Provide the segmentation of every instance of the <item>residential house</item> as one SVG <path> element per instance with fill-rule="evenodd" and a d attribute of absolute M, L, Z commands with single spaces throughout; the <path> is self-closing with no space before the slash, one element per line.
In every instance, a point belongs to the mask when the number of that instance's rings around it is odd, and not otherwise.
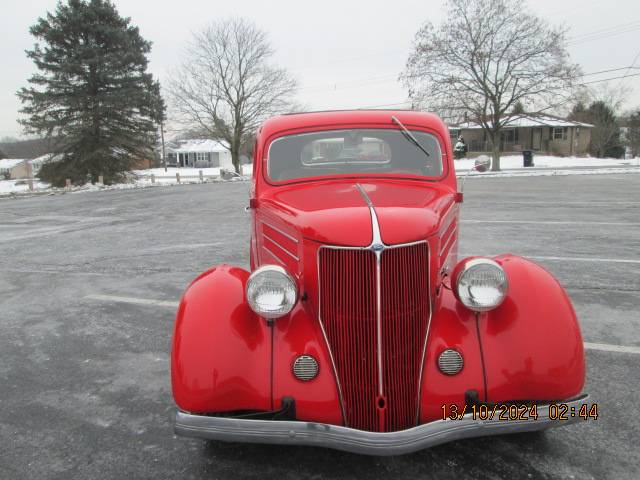
<path fill-rule="evenodd" d="M 594 125 L 572 121 L 549 115 L 533 115 L 523 114 L 511 118 L 503 128 L 500 141 L 500 151 L 505 152 L 520 152 L 524 150 L 531 150 L 545 154 L 564 156 L 580 156 L 588 154 L 591 138 L 591 130 Z M 450 134 L 454 144 L 460 135 L 465 139 L 470 155 L 491 152 L 491 144 L 486 133 L 478 123 L 466 122 L 455 126 L 450 126 Z"/>
<path fill-rule="evenodd" d="M 24 179 L 29 177 L 29 173 L 30 165 L 27 160 L 21 159 L 2 159 L 0 162 L 0 178 L 8 177 L 8 179 Z"/>
<path fill-rule="evenodd" d="M 231 169 L 233 167 L 230 152 L 221 142 L 209 139 L 194 139 L 192 140 L 183 140 L 171 143 L 166 150 L 167 164 L 172 166 L 200 168 L 219 167 Z"/>

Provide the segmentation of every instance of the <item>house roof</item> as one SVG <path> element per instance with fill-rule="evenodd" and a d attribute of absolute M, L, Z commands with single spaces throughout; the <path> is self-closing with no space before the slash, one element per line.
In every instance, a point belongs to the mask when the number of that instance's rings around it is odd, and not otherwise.
<path fill-rule="evenodd" d="M 593 128 L 593 125 L 585 123 L 573 121 L 549 115 L 528 115 L 524 114 L 510 118 L 504 126 L 513 128 L 532 127 L 576 127 Z M 479 129 L 483 127 L 479 124 L 474 122 L 465 122 L 458 125 L 452 126 L 452 128 L 469 129 Z"/>
<path fill-rule="evenodd" d="M 221 152 L 229 150 L 222 142 L 210 139 L 192 139 L 190 140 L 183 140 L 176 142 L 176 146 L 169 146 L 166 150 L 170 153 L 187 153 L 191 152 L 195 153 L 216 152 Z"/>
<path fill-rule="evenodd" d="M 3 159 L 1 160 L 0 161 L 0 170 L 6 170 L 10 169 L 23 162 L 25 161 L 22 159 Z"/>
<path fill-rule="evenodd" d="M 31 160 L 30 161 L 33 167 L 38 168 L 42 166 L 45 163 L 58 161 L 62 159 L 62 155 L 58 154 L 47 153 Z"/>

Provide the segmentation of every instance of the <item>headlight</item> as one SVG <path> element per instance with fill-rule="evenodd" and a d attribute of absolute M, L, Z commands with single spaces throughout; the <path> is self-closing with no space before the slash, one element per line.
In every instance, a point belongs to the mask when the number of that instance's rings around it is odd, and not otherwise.
<path fill-rule="evenodd" d="M 483 258 L 474 258 L 467 260 L 463 260 L 455 270 L 453 278 L 455 283 L 455 293 L 459 300 L 469 309 L 480 312 L 490 310 L 500 305 L 506 296 L 508 285 L 507 277 L 502 267 L 495 261 Z"/>
<path fill-rule="evenodd" d="M 297 289 L 296 284 L 290 275 L 281 267 L 274 265 L 266 265 L 255 270 L 250 276 L 247 282 L 246 291 L 247 299 L 250 306 L 253 311 L 262 317 L 270 319 L 282 317 L 290 312 L 294 306 L 297 300 Z"/>

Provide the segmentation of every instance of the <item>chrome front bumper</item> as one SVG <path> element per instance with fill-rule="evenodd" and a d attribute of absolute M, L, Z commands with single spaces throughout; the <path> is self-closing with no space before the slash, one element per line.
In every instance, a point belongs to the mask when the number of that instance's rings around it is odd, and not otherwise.
<path fill-rule="evenodd" d="M 474 420 L 471 413 L 466 415 L 460 420 L 439 420 L 401 431 L 384 433 L 363 431 L 341 426 L 301 421 L 255 420 L 189 414 L 181 411 L 176 412 L 175 431 L 178 435 L 230 442 L 261 443 L 289 445 L 305 445 L 332 448 L 361 454 L 378 455 L 396 455 L 409 453 L 452 441 L 474 437 L 541 430 L 573 423 L 579 419 L 578 412 L 581 406 L 589 398 L 586 394 L 575 399 L 559 402 L 568 406 L 568 420 L 553 420 L 549 418 L 549 404 L 537 404 L 538 420 L 499 420 L 497 415 L 491 420 Z M 572 407 L 577 414 L 571 417 Z"/>

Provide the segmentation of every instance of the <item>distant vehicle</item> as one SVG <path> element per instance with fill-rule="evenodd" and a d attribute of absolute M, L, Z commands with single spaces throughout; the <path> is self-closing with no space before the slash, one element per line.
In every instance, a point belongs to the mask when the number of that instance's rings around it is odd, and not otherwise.
<path fill-rule="evenodd" d="M 228 441 L 322 446 L 367 454 L 385 455 L 400 454 L 467 437 L 544 429 L 577 421 L 577 415 L 559 421 L 560 414 L 585 408 L 583 343 L 576 316 L 566 292 L 549 273 L 529 260 L 513 255 L 458 258 L 459 211 L 462 194 L 458 192 L 450 136 L 444 123 L 432 114 L 404 111 L 341 111 L 278 116 L 266 122 L 257 135 L 253 168 L 253 186 L 248 208 L 252 217 L 249 270 L 229 265 L 216 266 L 199 276 L 186 290 L 178 310 L 172 346 L 172 389 L 178 408 L 174 430 L 181 435 Z"/>

